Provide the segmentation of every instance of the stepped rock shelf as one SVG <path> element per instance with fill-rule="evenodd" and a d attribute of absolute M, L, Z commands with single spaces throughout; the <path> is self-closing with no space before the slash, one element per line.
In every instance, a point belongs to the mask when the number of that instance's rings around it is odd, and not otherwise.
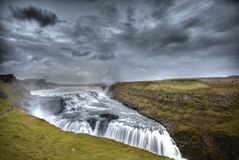
<path fill-rule="evenodd" d="M 159 123 L 153 120 L 139 114 L 134 110 L 123 105 L 117 101 L 109 98 L 100 87 L 76 87 L 61 87 L 53 89 L 32 91 L 31 94 L 35 96 L 34 100 L 30 100 L 25 107 L 26 111 L 34 116 L 41 118 L 58 127 L 65 131 L 69 131 L 77 133 L 84 133 L 96 136 L 109 138 L 129 145 L 147 150 L 156 154 L 161 155 L 180 160 L 182 159 L 180 152 L 174 141 L 163 126 Z"/>
<path fill-rule="evenodd" d="M 4 81 L 0 80 L 0 154 L 0 160 L 10 160 L 29 159 L 40 160 L 44 159 L 55 160 L 63 160 L 67 159 L 74 160 L 97 160 L 102 159 L 107 160 L 111 159 L 118 160 L 169 160 L 169 158 L 156 155 L 144 150 L 133 147 L 108 139 L 91 136 L 84 134 L 77 134 L 63 131 L 51 125 L 45 121 L 31 116 L 22 111 L 20 104 L 21 100 L 32 98 L 26 89 L 41 88 L 50 85 L 48 84 L 39 83 L 36 79 L 35 81 L 27 80 L 29 82 L 16 80 L 10 77 L 11 81 Z"/>

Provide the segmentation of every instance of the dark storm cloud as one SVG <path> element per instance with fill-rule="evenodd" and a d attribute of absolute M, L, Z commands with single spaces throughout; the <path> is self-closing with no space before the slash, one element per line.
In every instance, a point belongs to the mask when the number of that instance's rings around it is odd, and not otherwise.
<path fill-rule="evenodd" d="M 78 48 L 82 48 L 85 50 L 84 52 L 74 51 L 74 53 L 79 53 L 73 55 L 78 55 L 82 57 L 87 56 L 89 60 L 102 60 L 100 61 L 111 60 L 115 58 L 115 52 L 114 54 L 117 45 L 114 37 L 110 37 L 112 33 L 111 32 L 108 28 L 110 25 L 112 21 L 116 22 L 116 19 L 112 19 L 110 15 L 116 12 L 116 16 L 118 13 L 113 6 L 106 6 L 106 10 L 103 14 L 101 9 L 100 13 L 104 16 L 105 16 L 103 20 L 101 16 L 102 15 L 96 16 L 80 16 L 77 21 L 75 25 L 70 29 L 67 29 L 64 31 L 66 35 L 70 37 Z"/>
<path fill-rule="evenodd" d="M 115 55 L 111 54 L 99 54 L 101 55 L 96 55 L 90 58 L 90 60 L 103 60 L 101 61 L 113 60 L 115 57 Z"/>
<path fill-rule="evenodd" d="M 217 30 L 215 31 L 223 32 L 228 30 L 232 30 L 233 28 L 238 27 L 239 23 L 239 11 L 238 4 L 235 2 L 232 3 L 232 1 L 227 1 L 221 0 L 223 1 L 216 0 L 215 2 L 215 6 L 205 11 L 205 14 L 209 14 L 210 16 L 204 18 L 204 22 L 205 20 L 211 28 Z"/>
<path fill-rule="evenodd" d="M 64 51 L 62 52 L 69 53 L 73 56 L 71 57 L 86 57 L 92 53 L 92 52 L 88 50 L 86 51 L 81 51 L 74 49 L 66 47 L 61 47 L 60 49 Z"/>
<path fill-rule="evenodd" d="M 170 6 L 171 8 L 172 4 L 173 6 L 174 0 L 152 0 L 152 5 L 151 3 L 153 10 L 151 14 L 152 16 L 153 17 L 158 19 L 163 17 L 166 13 Z"/>
<path fill-rule="evenodd" d="M 68 36 L 70 36 L 75 42 L 80 43 L 88 43 L 93 40 L 95 40 L 99 38 L 99 29 L 103 26 L 101 25 L 105 25 L 104 23 L 102 24 L 102 22 L 98 16 L 83 16 L 79 17 L 75 24 L 71 24 L 72 26 L 72 27 L 64 29 L 64 33 Z"/>
<path fill-rule="evenodd" d="M 5 36 L 10 33 L 8 31 L 0 22 L 0 64 L 6 61 L 13 60 L 15 59 L 15 48 L 12 44 L 5 40 Z"/>
<path fill-rule="evenodd" d="M 12 71 L 24 77 L 45 77 L 52 81 L 56 80 L 81 82 L 86 83 L 104 81 L 153 80 L 153 79 L 181 77 L 204 76 L 224 76 L 238 73 L 239 61 L 239 46 L 237 42 L 239 38 L 239 8 L 238 1 L 234 0 L 203 0 L 199 1 L 183 0 L 179 1 L 171 0 L 135 0 L 129 1 L 125 0 L 119 1 L 105 0 L 89 1 L 85 0 L 75 1 L 33 1 L 23 0 L 27 3 L 20 4 L 20 2 L 10 2 L 6 1 L 4 9 L 12 14 L 15 19 L 21 20 L 36 21 L 42 27 L 37 27 L 30 23 L 20 23 L 8 17 L 1 21 L 3 27 L 0 26 L 1 39 L 1 46 L 0 50 L 1 54 L 1 70 L 5 71 Z M 57 16 L 67 19 L 67 23 L 61 23 L 52 27 L 44 27 L 55 24 L 60 21 Z M 17 6 L 38 6 L 36 7 L 13 7 L 10 11 L 8 5 Z M 41 8 L 48 8 L 49 10 L 39 9 Z"/>
<path fill-rule="evenodd" d="M 137 30 L 131 23 L 123 23 L 125 24 L 121 24 L 120 28 L 125 32 L 123 32 L 117 35 L 117 37 L 119 40 L 126 41 L 126 43 L 128 43 L 132 42 L 136 39 L 136 35 L 138 31 Z"/>
<path fill-rule="evenodd" d="M 7 31 L 1 23 L 0 24 L 0 35 L 2 35 L 6 33 Z"/>
<path fill-rule="evenodd" d="M 84 57 L 89 55 L 93 52 L 89 51 L 86 51 L 82 52 L 73 51 L 72 56 L 75 57 L 73 56 L 80 57 Z"/>
<path fill-rule="evenodd" d="M 128 7 L 127 12 L 127 20 L 130 22 L 134 22 L 135 20 L 134 15 L 135 17 L 134 9 L 132 7 Z"/>
<path fill-rule="evenodd" d="M 163 52 L 161 51 L 166 49 L 164 48 L 168 46 L 171 44 L 183 44 L 187 42 L 189 40 L 190 36 L 183 28 L 167 25 L 163 24 L 164 25 L 159 25 L 150 30 L 146 30 L 142 32 L 138 33 L 137 32 L 132 26 L 128 25 L 127 26 L 127 30 L 126 35 L 124 32 L 119 38 L 127 43 L 132 47 L 138 48 L 145 52 L 143 52 L 143 54 L 148 55 L 155 55 L 153 56 L 160 54 L 173 54 L 176 52 L 167 53 L 169 52 Z"/>
<path fill-rule="evenodd" d="M 239 0 L 224 0 L 225 2 L 230 3 L 234 5 L 239 5 Z"/>
<path fill-rule="evenodd" d="M 1 63 L 10 59 L 10 55 L 8 54 L 13 53 L 13 46 L 9 45 L 4 39 L 0 38 L 0 63 Z"/>
<path fill-rule="evenodd" d="M 100 60 L 111 60 L 115 58 L 114 51 L 115 53 L 114 49 L 115 51 L 115 44 L 112 42 L 103 42 L 100 41 L 96 42 L 97 49 L 96 50 L 96 52 L 101 54 L 96 55 L 93 57 L 92 58 L 93 61 L 94 59 L 97 60 L 97 59 Z"/>
<path fill-rule="evenodd" d="M 8 35 L 8 30 L 6 29 L 2 23 L 0 23 L 0 64 L 5 63 L 3 62 L 11 60 L 14 56 L 13 57 L 14 51 L 14 46 L 13 46 L 6 41 L 5 42 L 5 37 L 7 33 Z M 0 66 L 0 72 L 2 72 L 2 68 Z"/>
<path fill-rule="evenodd" d="M 54 25 L 58 22 L 59 22 L 58 18 L 55 13 L 51 12 L 53 11 L 47 11 L 49 10 L 39 8 L 32 6 L 20 8 L 21 7 L 15 7 L 10 5 L 9 8 L 10 9 L 13 16 L 15 18 L 18 20 L 26 20 L 31 21 L 33 20 L 37 22 L 41 27 L 45 27 L 49 25 Z"/>
<path fill-rule="evenodd" d="M 101 14 L 106 17 L 113 21 L 116 21 L 119 17 L 120 16 L 118 12 L 118 8 L 117 10 L 116 6 L 112 5 L 108 5 L 104 6 L 101 10 Z"/>
<path fill-rule="evenodd" d="M 185 28 L 198 27 L 202 24 L 201 20 L 199 19 L 201 18 L 195 17 L 193 18 L 188 19 L 183 22 L 182 23 L 182 24 Z"/>

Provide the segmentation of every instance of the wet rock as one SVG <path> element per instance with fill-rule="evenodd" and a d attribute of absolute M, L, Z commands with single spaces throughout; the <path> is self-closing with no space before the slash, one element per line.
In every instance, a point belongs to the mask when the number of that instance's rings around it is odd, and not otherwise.
<path fill-rule="evenodd" d="M 108 127 L 109 122 L 111 121 L 107 119 L 105 119 L 101 121 L 100 122 L 98 130 L 98 134 L 99 136 L 103 136 L 105 133 Z"/>
<path fill-rule="evenodd" d="M 87 119 L 87 121 L 90 125 L 93 131 L 95 128 L 95 127 L 97 119 L 93 117 L 94 118 L 91 118 Z"/>
<path fill-rule="evenodd" d="M 104 113 L 100 115 L 101 118 L 105 118 L 109 120 L 112 120 L 120 118 L 119 117 L 119 116 L 112 114 L 106 113 Z"/>

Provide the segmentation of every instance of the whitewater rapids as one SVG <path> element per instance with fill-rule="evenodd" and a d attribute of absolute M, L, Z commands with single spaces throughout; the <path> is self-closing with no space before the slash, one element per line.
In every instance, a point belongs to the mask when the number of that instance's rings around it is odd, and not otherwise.
<path fill-rule="evenodd" d="M 35 98 L 24 105 L 26 111 L 32 115 L 43 119 L 65 131 L 68 131 L 78 133 L 84 133 L 100 137 L 105 137 L 133 146 L 147 150 L 156 154 L 165 156 L 179 160 L 182 159 L 180 152 L 174 141 L 163 126 L 159 123 L 153 120 L 139 114 L 138 112 L 107 96 L 101 88 L 93 87 L 60 87 L 60 88 L 44 90 L 39 90 L 31 91 L 31 94 L 35 96 Z"/>

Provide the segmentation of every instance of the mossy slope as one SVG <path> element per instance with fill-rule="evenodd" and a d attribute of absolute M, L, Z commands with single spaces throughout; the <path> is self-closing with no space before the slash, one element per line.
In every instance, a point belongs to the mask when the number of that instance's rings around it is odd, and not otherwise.
<path fill-rule="evenodd" d="M 0 91 L 7 96 L 0 97 L 0 106 L 1 110 L 0 115 L 0 160 L 21 160 L 25 159 L 44 160 L 67 160 L 65 159 L 74 160 L 146 160 L 168 160 L 169 158 L 158 156 L 146 151 L 125 145 L 109 139 L 95 137 L 83 134 L 77 134 L 68 132 L 64 132 L 44 121 L 31 116 L 21 111 L 14 102 L 14 98 L 20 95 L 15 85 L 7 83 L 0 83 Z"/>
<path fill-rule="evenodd" d="M 213 159 L 217 160 L 221 159 L 230 160 L 239 158 L 239 152 L 235 148 L 235 147 L 239 148 L 239 80 L 236 78 L 216 78 L 214 79 L 201 79 L 173 80 L 169 80 L 154 82 L 142 82 L 122 83 L 116 84 L 112 86 L 112 94 L 114 98 L 131 107 L 136 109 L 143 114 L 159 121 L 165 126 L 166 126 L 171 135 L 175 140 L 183 154 L 187 158 L 195 160 Z"/>
<path fill-rule="evenodd" d="M 54 160 L 52 159 L 61 160 L 69 159 L 72 160 L 76 159 L 85 160 L 97 160 L 102 159 L 111 160 L 130 160 L 151 159 L 149 160 L 166 159 L 168 158 L 161 158 L 148 152 L 138 149 L 107 139 L 94 137 L 82 134 L 77 134 L 64 132 L 48 124 L 44 121 L 31 117 L 20 111 L 14 111 L 0 117 L 0 131 L 1 129 L 0 138 L 0 159 L 4 160 L 25 159 L 31 159 L 40 160 L 45 159 Z"/>

